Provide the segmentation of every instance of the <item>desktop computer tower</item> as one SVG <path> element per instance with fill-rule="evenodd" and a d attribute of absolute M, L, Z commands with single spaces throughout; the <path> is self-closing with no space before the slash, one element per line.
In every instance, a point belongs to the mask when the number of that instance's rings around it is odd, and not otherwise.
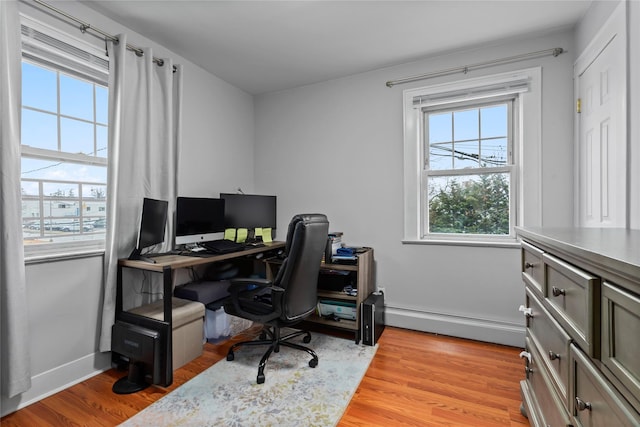
<path fill-rule="evenodd" d="M 360 332 L 362 344 L 373 346 L 375 345 L 385 327 L 384 322 L 384 294 L 380 293 L 379 294 L 373 293 L 361 303 L 360 312 L 360 317 L 361 321 Z"/>

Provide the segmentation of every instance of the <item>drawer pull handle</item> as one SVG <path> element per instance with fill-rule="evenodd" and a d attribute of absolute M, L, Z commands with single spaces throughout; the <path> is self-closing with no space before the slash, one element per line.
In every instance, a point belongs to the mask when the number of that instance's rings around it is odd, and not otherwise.
<path fill-rule="evenodd" d="M 527 269 L 534 268 L 535 264 L 529 262 L 525 262 L 525 267 L 524 265 L 525 269 Z"/>
<path fill-rule="evenodd" d="M 520 305 L 519 307 L 519 311 L 523 313 L 525 316 L 529 317 L 533 317 L 533 313 L 531 308 L 527 307 L 523 306 L 525 305 Z"/>
<path fill-rule="evenodd" d="M 548 353 L 549 357 L 549 359 L 553 361 L 554 360 L 561 359 L 560 354 L 554 352 L 550 350 Z"/>
<path fill-rule="evenodd" d="M 561 295 L 566 295 L 565 289 L 558 288 L 554 286 L 552 288 L 552 293 L 554 297 L 557 297 Z"/>
<path fill-rule="evenodd" d="M 577 409 L 580 411 L 588 410 L 591 411 L 592 407 L 591 403 L 583 401 L 582 399 L 576 396 L 575 400 L 576 400 Z"/>
<path fill-rule="evenodd" d="M 528 363 L 531 363 L 532 359 L 531 355 L 530 353 L 526 351 L 522 351 L 519 355 L 520 358 L 526 358 L 528 361 Z"/>

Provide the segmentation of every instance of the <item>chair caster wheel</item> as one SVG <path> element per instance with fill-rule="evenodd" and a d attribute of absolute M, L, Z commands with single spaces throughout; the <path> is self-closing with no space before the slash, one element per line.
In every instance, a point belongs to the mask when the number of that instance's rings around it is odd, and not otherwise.
<path fill-rule="evenodd" d="M 226 357 L 226 360 L 229 361 L 233 361 L 234 359 L 234 354 L 233 352 L 229 352 Z"/>
<path fill-rule="evenodd" d="M 262 331 L 264 332 L 261 332 L 259 336 L 259 340 L 266 340 L 267 336 L 266 332 Z"/>
<path fill-rule="evenodd" d="M 307 335 L 303 338 L 303 342 L 305 343 L 309 343 L 311 340 L 311 336 Z"/>
<path fill-rule="evenodd" d="M 318 365 L 318 360 L 314 359 L 311 359 L 309 362 L 309 367 L 314 368 Z"/>
<path fill-rule="evenodd" d="M 259 374 L 257 377 L 257 384 L 263 384 L 265 381 L 265 375 L 263 374 Z"/>

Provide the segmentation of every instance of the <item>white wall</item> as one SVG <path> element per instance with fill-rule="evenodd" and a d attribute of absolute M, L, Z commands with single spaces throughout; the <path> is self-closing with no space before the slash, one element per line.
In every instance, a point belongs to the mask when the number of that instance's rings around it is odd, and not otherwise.
<path fill-rule="evenodd" d="M 346 244 L 371 246 L 375 249 L 377 286 L 387 288 L 385 297 L 387 324 L 521 346 L 524 338 L 523 320 L 517 308 L 525 300 L 519 272 L 519 251 L 515 248 L 492 248 L 482 247 L 402 244 L 403 228 L 403 141 L 402 90 L 462 78 L 463 74 L 387 88 L 385 81 L 535 51 L 563 46 L 568 52 L 556 58 L 549 57 L 468 73 L 472 77 L 537 66 L 541 66 L 543 79 L 542 134 L 542 202 L 539 216 L 543 225 L 562 226 L 572 224 L 573 141 L 572 126 L 572 66 L 574 57 L 572 32 L 555 34 L 512 41 L 501 45 L 426 59 L 422 61 L 257 97 L 256 102 L 256 191 L 278 194 L 279 228 L 283 229 L 292 214 L 304 211 L 319 211 L 328 214 L 332 230 L 343 231 Z"/>
<path fill-rule="evenodd" d="M 29 312 L 32 388 L 27 392 L 13 399 L 2 398 L 0 404 L 2 416 L 109 367 L 110 355 L 97 352 L 103 287 L 102 255 L 86 258 L 27 265 L 26 274 L 29 306 L 24 308 Z M 57 7 L 111 34 L 128 33 L 130 43 L 139 46 L 152 46 L 156 57 L 168 56 L 184 66 L 184 82 L 182 142 L 180 154 L 179 195 L 212 196 L 222 191 L 233 191 L 239 186 L 249 193 L 253 188 L 253 153 L 254 135 L 253 98 L 244 92 L 211 75 L 188 61 L 74 1 L 52 3 Z M 37 11 L 30 6 L 20 2 L 21 11 L 101 46 L 105 44 L 89 35 L 82 36 L 78 29 Z"/>

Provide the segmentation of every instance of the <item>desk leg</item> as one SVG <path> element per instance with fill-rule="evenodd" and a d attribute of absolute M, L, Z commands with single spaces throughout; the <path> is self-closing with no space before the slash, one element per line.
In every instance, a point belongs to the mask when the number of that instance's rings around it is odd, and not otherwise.
<path fill-rule="evenodd" d="M 173 330 L 172 323 L 172 290 L 173 286 L 172 273 L 172 269 L 167 266 L 163 268 L 163 298 L 164 302 L 163 306 L 164 312 L 164 321 L 169 324 L 166 340 L 165 355 L 166 353 L 166 362 L 164 366 L 166 370 L 167 386 L 171 384 L 173 379 L 172 348 L 173 350 L 172 341 Z"/>

